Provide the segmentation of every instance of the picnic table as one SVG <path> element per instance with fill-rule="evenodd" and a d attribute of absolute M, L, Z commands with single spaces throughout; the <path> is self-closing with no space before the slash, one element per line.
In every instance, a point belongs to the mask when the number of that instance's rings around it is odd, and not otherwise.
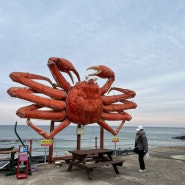
<path fill-rule="evenodd" d="M 6 155 L 4 154 L 10 154 L 10 157 L 2 158 L 0 158 L 0 161 L 9 161 L 10 165 L 9 171 L 5 174 L 8 176 L 8 175 L 12 175 L 16 174 L 16 170 L 14 165 L 14 161 L 15 155 L 18 151 L 18 149 L 16 149 L 13 147 L 11 148 L 0 148 L 0 154 Z"/>
<path fill-rule="evenodd" d="M 72 156 L 68 158 L 66 156 L 66 160 L 64 159 L 68 165 L 68 171 L 72 171 L 72 167 L 74 166 L 79 168 L 85 171 L 87 175 L 89 180 L 91 180 L 91 172 L 93 172 L 93 169 L 97 167 L 104 166 L 112 165 L 113 168 L 116 174 L 119 174 L 119 171 L 117 166 L 122 166 L 124 160 L 120 159 L 113 159 L 113 152 L 116 150 L 110 149 L 89 149 L 85 150 L 72 150 L 67 152 L 69 152 L 73 155 Z"/>

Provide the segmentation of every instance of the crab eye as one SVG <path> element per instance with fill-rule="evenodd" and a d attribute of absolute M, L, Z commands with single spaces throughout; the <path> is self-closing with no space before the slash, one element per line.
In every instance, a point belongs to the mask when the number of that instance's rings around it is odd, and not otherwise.
<path fill-rule="evenodd" d="M 87 76 L 86 74 L 85 79 L 88 80 L 89 78 L 88 74 Z"/>
<path fill-rule="evenodd" d="M 98 77 L 96 77 L 95 76 L 94 81 L 97 81 L 98 79 Z"/>

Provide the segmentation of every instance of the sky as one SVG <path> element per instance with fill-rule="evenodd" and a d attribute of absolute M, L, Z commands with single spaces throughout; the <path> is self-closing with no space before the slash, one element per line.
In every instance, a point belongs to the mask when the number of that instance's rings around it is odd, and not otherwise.
<path fill-rule="evenodd" d="M 131 100 L 137 103 L 138 107 L 134 110 L 128 110 L 128 113 L 132 115 L 132 121 L 126 122 L 126 126 L 135 126 L 140 125 L 158 127 L 185 127 L 185 19 L 185 0 L 157 0 L 153 1 L 149 0 L 60 0 L 27 0 L 14 0 L 10 1 L 4 0 L 0 0 L 0 53 L 1 59 L 0 72 L 0 125 L 15 124 L 16 120 L 20 124 L 26 124 L 26 120 L 19 118 L 16 114 L 17 109 L 30 103 L 20 99 L 10 97 L 7 93 L 7 89 L 14 86 L 20 87 L 20 84 L 14 82 L 9 78 L 9 74 L 14 71 L 27 72 L 37 74 L 48 77 L 54 82 L 53 78 L 47 66 L 48 57 L 54 57 L 65 58 L 72 62 L 83 80 L 87 73 L 86 69 L 91 66 L 98 65 L 105 65 L 112 69 L 116 75 L 115 80 L 111 86 L 134 90 L 137 95 Z M 98 78 L 98 83 L 103 84 L 105 82 Z"/>

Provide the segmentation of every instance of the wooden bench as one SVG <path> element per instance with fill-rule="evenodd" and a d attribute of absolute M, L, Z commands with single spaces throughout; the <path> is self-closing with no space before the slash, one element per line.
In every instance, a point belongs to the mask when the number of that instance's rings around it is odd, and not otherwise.
<path fill-rule="evenodd" d="M 2 169 L 8 165 L 9 165 L 9 167 L 10 171 L 14 172 L 14 160 L 15 154 L 17 151 L 18 150 L 13 147 L 9 147 L 11 148 L 0 148 L 0 154 L 5 155 L 10 155 L 10 157 L 3 156 L 2 159 L 0 156 L 0 163 L 1 161 L 0 169 Z"/>
<path fill-rule="evenodd" d="M 56 157 L 52 158 L 52 161 L 57 163 L 57 161 L 63 160 L 66 162 L 64 163 L 70 164 L 68 163 L 72 160 L 72 156 L 62 156 L 60 157 Z M 60 163 L 61 163 L 61 162 L 60 161 Z"/>
<path fill-rule="evenodd" d="M 93 179 L 91 177 L 91 172 L 93 172 L 93 169 L 100 166 L 105 166 L 112 165 L 112 166 L 114 169 L 116 174 L 119 174 L 119 170 L 118 170 L 117 166 L 122 166 L 124 161 L 126 160 L 124 160 L 114 159 L 116 160 L 108 161 L 93 163 L 84 163 L 86 164 L 81 163 L 77 163 L 73 161 L 70 161 L 69 163 L 74 166 L 78 167 L 86 171 L 86 172 L 89 180 Z M 71 171 L 71 168 L 68 168 L 68 171 Z"/>
<path fill-rule="evenodd" d="M 52 161 L 54 161 L 54 162 L 58 160 L 64 160 L 68 165 L 69 163 L 73 158 L 73 156 L 71 155 L 67 156 L 55 157 L 53 157 Z M 97 159 L 97 155 L 87 155 L 86 157 L 86 161 L 91 161 L 95 159 L 96 157 Z"/>
<path fill-rule="evenodd" d="M 62 161 L 63 159 L 68 165 L 71 160 L 72 160 L 73 156 L 65 156 L 61 157 Z"/>
<path fill-rule="evenodd" d="M 11 152 L 14 148 L 15 147 L 11 147 L 7 148 L 0 148 L 0 154 L 2 154 L 6 155 L 7 154 L 11 154 Z M 4 157 L 6 158 L 2 157 L 4 158 L 0 158 L 0 161 L 9 161 L 13 158 L 9 157 Z"/>

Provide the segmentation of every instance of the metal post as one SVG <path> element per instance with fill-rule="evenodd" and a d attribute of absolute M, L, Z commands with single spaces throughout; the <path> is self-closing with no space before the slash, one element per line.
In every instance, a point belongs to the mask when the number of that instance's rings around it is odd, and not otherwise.
<path fill-rule="evenodd" d="M 95 147 L 97 150 L 97 137 L 95 137 Z"/>
<path fill-rule="evenodd" d="M 29 140 L 30 144 L 30 151 L 29 149 L 31 155 L 32 153 L 32 144 L 33 140 L 31 139 Z"/>
<path fill-rule="evenodd" d="M 81 134 L 77 134 L 77 150 L 80 150 L 81 148 Z M 78 128 L 81 128 L 81 125 L 79 123 Z"/>
<path fill-rule="evenodd" d="M 117 146 L 116 148 L 116 142 L 114 142 L 115 144 L 115 158 L 116 156 L 116 150 Z"/>
<path fill-rule="evenodd" d="M 104 147 L 104 131 L 103 127 L 100 127 L 100 148 L 103 149 Z"/>
<path fill-rule="evenodd" d="M 46 145 L 45 148 L 45 155 L 44 162 L 46 165 Z"/>
<path fill-rule="evenodd" d="M 53 142 L 51 146 L 49 146 L 49 154 L 48 163 L 52 163 L 53 159 Z M 54 130 L 54 121 L 51 121 L 50 126 L 50 134 L 51 132 L 52 131 Z M 51 138 L 54 139 L 54 138 L 55 137 Z"/>

